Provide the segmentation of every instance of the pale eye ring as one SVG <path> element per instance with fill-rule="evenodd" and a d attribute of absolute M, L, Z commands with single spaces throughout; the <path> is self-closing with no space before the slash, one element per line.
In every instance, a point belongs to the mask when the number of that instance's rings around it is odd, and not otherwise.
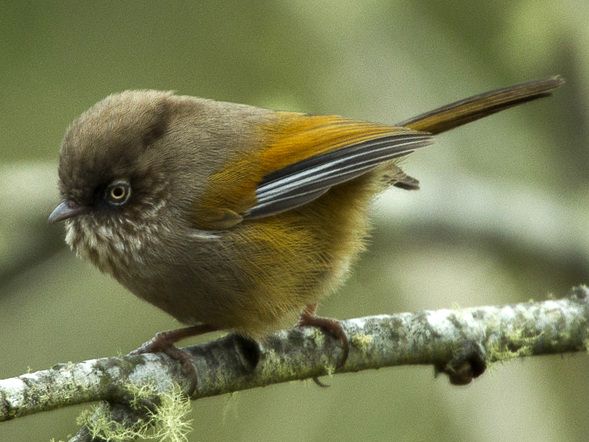
<path fill-rule="evenodd" d="M 111 183 L 107 188 L 105 194 L 105 198 L 109 204 L 116 206 L 120 206 L 125 204 L 129 199 L 131 195 L 131 186 L 127 180 L 116 180 Z"/>

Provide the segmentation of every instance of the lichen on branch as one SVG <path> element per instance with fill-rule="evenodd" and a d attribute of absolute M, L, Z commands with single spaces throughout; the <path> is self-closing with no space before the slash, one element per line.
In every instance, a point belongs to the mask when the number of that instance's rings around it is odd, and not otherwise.
<path fill-rule="evenodd" d="M 340 373 L 403 365 L 433 365 L 438 372 L 446 373 L 453 384 L 465 384 L 481 374 L 492 363 L 537 355 L 585 351 L 589 338 L 589 290 L 584 286 L 575 288 L 566 298 L 499 306 L 489 306 L 373 316 L 341 321 L 350 341 L 350 354 L 344 366 L 336 368 L 343 352 L 339 342 L 320 330 L 308 327 L 279 331 L 258 344 L 232 335 L 204 344 L 187 348 L 198 373 L 198 385 L 192 393 L 192 399 L 223 394 L 278 383 Z M 149 384 L 153 394 L 162 397 L 177 388 L 187 393 L 192 382 L 183 375 L 180 365 L 162 353 L 106 358 L 57 365 L 52 368 L 0 381 L 0 421 L 80 403 L 103 401 L 116 404 L 129 403 L 129 391 L 139 391 Z"/>

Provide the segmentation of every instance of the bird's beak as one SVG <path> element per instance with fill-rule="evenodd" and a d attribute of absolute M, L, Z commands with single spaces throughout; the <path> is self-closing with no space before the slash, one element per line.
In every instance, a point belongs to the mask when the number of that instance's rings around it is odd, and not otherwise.
<path fill-rule="evenodd" d="M 54 223 L 62 221 L 71 218 L 80 214 L 86 211 L 86 208 L 78 205 L 68 200 L 64 200 L 53 210 L 49 216 L 48 221 L 50 223 Z"/>

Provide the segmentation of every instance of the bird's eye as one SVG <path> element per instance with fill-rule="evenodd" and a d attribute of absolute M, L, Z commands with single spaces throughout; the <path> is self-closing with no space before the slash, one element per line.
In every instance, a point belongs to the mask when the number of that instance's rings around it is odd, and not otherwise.
<path fill-rule="evenodd" d="M 106 190 L 105 197 L 108 203 L 114 206 L 120 206 L 125 204 L 128 200 L 131 194 L 131 188 L 129 183 L 125 180 L 116 180 L 109 185 Z"/>

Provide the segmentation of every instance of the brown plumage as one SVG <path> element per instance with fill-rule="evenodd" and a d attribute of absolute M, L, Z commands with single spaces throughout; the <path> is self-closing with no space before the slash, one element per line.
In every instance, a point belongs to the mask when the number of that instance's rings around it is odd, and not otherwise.
<path fill-rule="evenodd" d="M 349 268 L 363 248 L 369 227 L 368 206 L 374 195 L 391 185 L 406 189 L 418 188 L 418 181 L 402 173 L 395 160 L 431 142 L 431 135 L 523 102 L 546 96 L 563 82 L 558 76 L 473 97 L 392 126 L 351 120 L 335 116 L 317 116 L 269 110 L 154 91 L 128 91 L 105 98 L 72 123 L 65 136 L 61 150 L 59 170 L 60 188 L 64 200 L 49 218 L 53 221 L 66 220 L 67 242 L 75 252 L 115 278 L 135 294 L 187 324 L 207 323 L 210 329 L 228 329 L 257 339 L 278 328 L 292 325 L 305 306 L 309 306 L 304 323 L 310 324 L 315 304 L 343 283 Z"/>

